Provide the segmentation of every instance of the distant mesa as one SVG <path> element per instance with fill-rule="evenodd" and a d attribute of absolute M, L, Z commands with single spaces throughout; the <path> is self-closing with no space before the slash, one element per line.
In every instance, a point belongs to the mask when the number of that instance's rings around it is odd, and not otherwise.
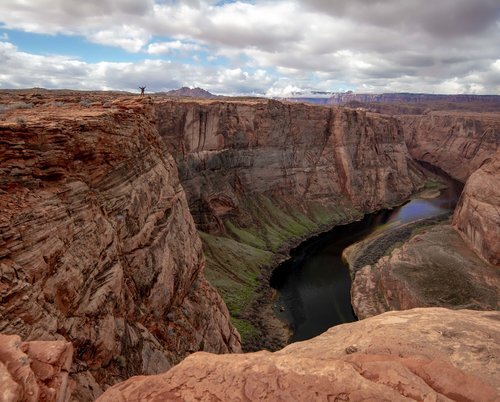
<path fill-rule="evenodd" d="M 494 95 L 452 94 L 454 95 L 442 94 L 412 93 L 356 93 L 352 91 L 342 92 L 310 91 L 311 92 L 296 92 L 284 99 L 291 101 L 303 102 L 316 104 L 335 105 L 359 106 L 360 104 L 389 103 L 397 104 L 406 103 L 423 105 L 429 103 L 435 104 L 440 103 L 458 103 L 471 105 L 475 103 L 496 105 L 500 104 L 500 96 Z"/>
<path fill-rule="evenodd" d="M 172 90 L 165 92 L 158 92 L 157 94 L 161 95 L 174 96 L 183 97 L 206 98 L 217 98 L 218 96 L 211 93 L 203 89 L 198 87 L 194 88 L 184 87 L 179 88 L 181 89 Z"/>

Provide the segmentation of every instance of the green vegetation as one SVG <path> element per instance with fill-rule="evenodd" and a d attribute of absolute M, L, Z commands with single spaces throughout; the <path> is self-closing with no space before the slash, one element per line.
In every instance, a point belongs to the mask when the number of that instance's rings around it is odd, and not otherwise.
<path fill-rule="evenodd" d="M 232 316 L 231 318 L 231 322 L 233 325 L 238 331 L 243 339 L 250 339 L 255 336 L 256 336 L 257 332 L 256 328 L 249 322 L 245 320 L 239 319 Z"/>
<path fill-rule="evenodd" d="M 243 319 L 245 310 L 256 296 L 256 292 L 261 280 L 261 270 L 272 265 L 276 254 L 285 247 L 318 231 L 329 228 L 335 225 L 361 217 L 361 213 L 351 208 L 331 205 L 327 206 L 311 202 L 300 205 L 283 204 L 263 195 L 255 195 L 242 201 L 240 208 L 243 213 L 236 218 L 225 220 L 226 234 L 216 235 L 200 232 L 207 261 L 205 275 L 212 285 L 217 288 L 227 305 L 234 325 L 239 331 L 244 341 L 256 335 L 256 329 L 251 323 Z"/>
<path fill-rule="evenodd" d="M 446 188 L 447 188 L 447 184 L 441 181 L 433 179 L 427 179 L 424 185 L 423 190 L 440 190 Z"/>
<path fill-rule="evenodd" d="M 215 286 L 221 294 L 229 309 L 232 316 L 238 316 L 241 312 L 248 304 L 258 283 L 258 277 L 260 274 L 260 268 L 271 263 L 273 255 L 271 252 L 253 247 L 226 237 L 210 235 L 206 233 L 200 232 L 204 247 L 204 251 L 207 261 L 205 275 L 211 284 Z"/>

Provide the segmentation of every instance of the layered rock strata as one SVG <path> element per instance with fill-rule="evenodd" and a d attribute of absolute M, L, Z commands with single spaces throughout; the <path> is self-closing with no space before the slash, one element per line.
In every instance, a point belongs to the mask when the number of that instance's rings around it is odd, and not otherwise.
<path fill-rule="evenodd" d="M 437 308 L 431 308 L 388 313 L 355 323 L 340 325 L 311 340 L 293 344 L 278 352 L 272 353 L 262 351 L 248 354 L 218 356 L 200 352 L 192 355 L 166 373 L 154 376 L 132 378 L 107 390 L 97 402 L 146 400 L 153 401 L 180 401 L 189 400 L 212 401 L 241 401 L 248 400 L 297 401 L 326 400 L 346 401 L 377 400 L 400 401 L 418 400 L 451 401 L 496 401 L 500 396 L 500 381 L 498 376 L 500 349 L 500 316 L 498 312 L 453 311 Z"/>
<path fill-rule="evenodd" d="M 240 350 L 239 336 L 230 323 L 227 309 L 219 296 L 203 277 L 204 261 L 201 244 L 190 214 L 174 161 L 165 149 L 157 133 L 151 104 L 146 100 L 119 99 L 111 102 L 84 103 L 77 98 L 66 98 L 62 104 L 47 103 L 35 105 L 34 109 L 12 108 L 3 115 L 0 124 L 0 332 L 17 335 L 27 340 L 70 340 L 75 347 L 75 360 L 70 373 L 77 385 L 74 395 L 77 400 L 89 400 L 102 393 L 102 387 L 136 374 L 151 374 L 164 371 L 193 351 L 204 350 L 220 353 Z"/>
<path fill-rule="evenodd" d="M 458 230 L 468 245 L 481 257 L 492 264 L 496 265 L 500 265 L 500 151 L 495 154 L 491 160 L 487 161 L 477 170 L 471 175 L 467 181 L 459 203 L 454 214 L 453 223 L 454 227 Z"/>
<path fill-rule="evenodd" d="M 363 211 L 373 210 L 399 202 L 413 192 L 421 183 L 422 176 L 409 158 L 402 133 L 394 119 L 346 109 L 255 100 L 251 101 L 160 102 L 156 105 L 159 132 L 178 164 L 181 180 L 186 190 L 191 209 L 198 227 L 207 231 L 224 231 L 223 223 L 229 218 L 243 226 L 248 223 L 245 201 L 259 195 L 264 195 L 280 204 L 300 204 L 306 217 L 314 214 L 308 208 L 311 204 L 328 205 L 345 204 Z"/>
<path fill-rule="evenodd" d="M 423 115 L 415 116 L 398 116 L 403 128 L 409 152 L 414 159 L 426 162 L 438 167 L 454 178 L 464 183 L 470 175 L 488 160 L 493 158 L 500 145 L 500 117 L 498 113 L 479 113 L 434 111 Z"/>
<path fill-rule="evenodd" d="M 0 400 L 4 402 L 13 402 L 17 401 L 30 402 L 68 402 L 71 394 L 71 386 L 68 380 L 68 375 L 72 361 L 73 349 L 71 343 L 62 341 L 40 341 L 22 342 L 19 336 L 13 335 L 0 335 Z"/>

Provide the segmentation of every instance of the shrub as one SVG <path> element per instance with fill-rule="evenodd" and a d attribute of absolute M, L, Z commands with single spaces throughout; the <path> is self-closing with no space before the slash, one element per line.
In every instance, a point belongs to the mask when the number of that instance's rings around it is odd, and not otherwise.
<path fill-rule="evenodd" d="M 16 123 L 22 127 L 26 127 L 26 120 L 22 117 L 17 117 L 16 119 Z"/>
<path fill-rule="evenodd" d="M 84 99 L 80 101 L 80 105 L 84 107 L 90 107 L 92 103 L 91 101 L 87 99 Z"/>

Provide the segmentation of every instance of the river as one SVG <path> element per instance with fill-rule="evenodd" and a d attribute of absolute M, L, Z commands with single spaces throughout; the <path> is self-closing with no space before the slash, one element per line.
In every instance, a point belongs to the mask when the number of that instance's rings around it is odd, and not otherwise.
<path fill-rule="evenodd" d="M 351 305 L 350 296 L 351 280 L 348 267 L 342 259 L 342 251 L 350 245 L 364 238 L 376 230 L 383 230 L 389 225 L 393 226 L 439 215 L 453 212 L 462 189 L 462 184 L 449 182 L 449 188 L 442 190 L 434 190 L 436 198 L 417 197 L 405 204 L 392 210 L 385 210 L 367 215 L 360 221 L 336 227 L 330 231 L 305 241 L 291 252 L 291 258 L 274 269 L 269 283 L 277 292 L 274 309 L 277 316 L 289 325 L 292 335 L 289 342 L 294 342 L 309 339 L 320 334 L 332 326 L 357 320 Z"/>

